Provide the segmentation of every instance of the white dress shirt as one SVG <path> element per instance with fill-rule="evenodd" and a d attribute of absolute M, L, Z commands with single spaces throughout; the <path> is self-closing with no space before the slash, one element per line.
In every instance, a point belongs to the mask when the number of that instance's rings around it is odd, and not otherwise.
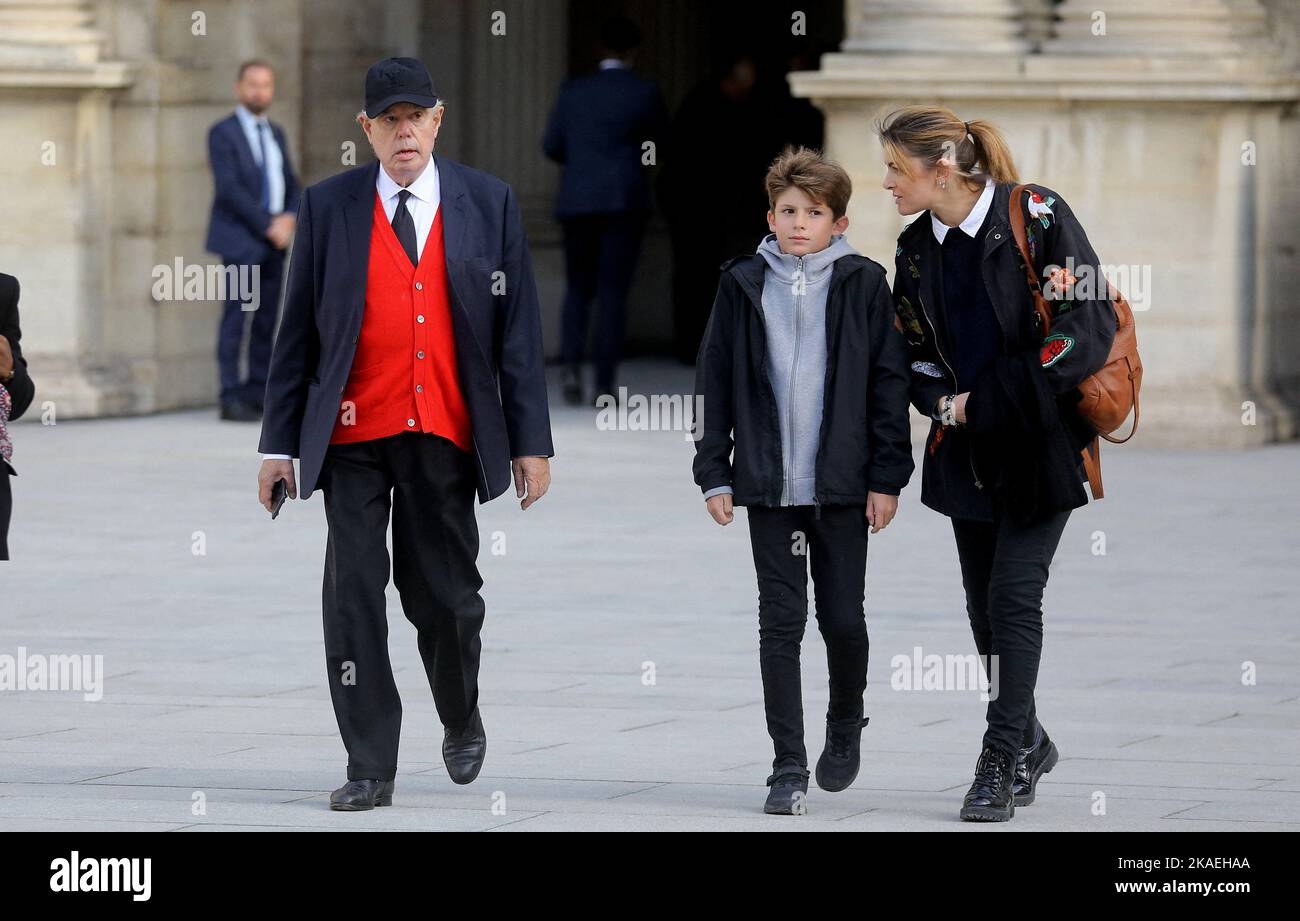
<path fill-rule="evenodd" d="M 406 203 L 407 210 L 412 216 L 416 230 L 417 256 L 421 254 L 435 218 L 440 202 L 440 183 L 435 158 L 431 155 L 425 169 L 409 186 L 403 187 L 390 177 L 381 164 L 376 181 L 376 188 L 390 224 L 399 202 L 399 194 L 404 188 L 411 193 Z"/>
<path fill-rule="evenodd" d="M 265 115 L 257 116 L 241 104 L 236 108 L 235 112 L 250 146 L 255 161 L 262 169 L 262 143 L 259 139 L 259 132 L 262 132 L 269 166 L 264 169 L 268 176 L 270 213 L 274 215 L 283 212 L 285 193 L 283 153 L 276 141 L 268 119 Z"/>
<path fill-rule="evenodd" d="M 415 224 L 417 243 L 417 254 L 421 254 L 435 218 L 440 202 L 440 186 L 435 158 L 431 155 L 425 169 L 409 186 L 403 187 L 390 177 L 381 164 L 376 181 L 376 189 L 390 224 L 399 202 L 399 194 L 404 188 L 412 193 L 405 204 Z M 263 454 L 263 460 L 276 459 L 291 460 L 290 455 L 276 454 Z"/>
<path fill-rule="evenodd" d="M 995 186 L 994 180 L 988 178 L 984 188 L 969 214 L 959 225 L 960 229 L 973 239 L 982 225 L 992 202 Z M 931 210 L 930 216 L 934 235 L 938 242 L 942 244 L 947 233 L 950 228 L 939 220 Z"/>

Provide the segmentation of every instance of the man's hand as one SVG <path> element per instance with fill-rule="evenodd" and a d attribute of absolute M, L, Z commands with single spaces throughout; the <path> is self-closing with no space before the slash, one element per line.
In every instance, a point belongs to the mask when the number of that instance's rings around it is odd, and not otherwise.
<path fill-rule="evenodd" d="M 10 344 L 5 336 L 0 335 L 0 379 L 7 379 L 9 375 L 14 369 L 14 362 Z"/>
<path fill-rule="evenodd" d="M 275 483 L 281 479 L 287 480 L 287 494 L 289 498 L 296 499 L 297 495 L 295 475 L 292 460 L 274 459 L 263 460 L 258 476 L 259 496 L 260 502 L 269 513 L 272 509 L 272 490 Z"/>
<path fill-rule="evenodd" d="M 720 525 L 724 526 L 730 523 L 734 518 L 733 509 L 733 495 L 729 493 L 721 493 L 706 499 L 706 508 L 715 521 Z"/>
<path fill-rule="evenodd" d="M 868 494 L 865 514 L 868 522 L 872 526 L 871 533 L 876 533 L 888 526 L 896 514 L 898 497 L 869 491 Z"/>
<path fill-rule="evenodd" d="M 520 509 L 526 510 L 547 492 L 550 482 L 549 457 L 519 457 L 512 460 L 512 468 L 517 498 L 522 499 Z"/>
<path fill-rule="evenodd" d="M 273 217 L 272 221 L 265 234 L 275 247 L 282 250 L 287 247 L 296 227 L 296 216 L 288 213 L 282 213 Z"/>

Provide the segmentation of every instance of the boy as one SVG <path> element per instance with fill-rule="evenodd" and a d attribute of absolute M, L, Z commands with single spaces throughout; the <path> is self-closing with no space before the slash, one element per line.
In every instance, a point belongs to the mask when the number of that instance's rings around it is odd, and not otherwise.
<path fill-rule="evenodd" d="M 759 592 L 760 660 L 767 724 L 775 752 L 765 813 L 802 814 L 810 775 L 804 743 L 799 654 L 807 617 L 807 562 L 810 555 L 819 629 L 826 643 L 830 689 L 825 748 L 816 766 L 816 783 L 827 792 L 847 789 L 858 773 L 868 646 L 863 604 L 868 526 L 873 534 L 888 526 L 913 469 L 908 422 L 909 371 L 905 341 L 894 325 L 894 309 L 884 267 L 856 252 L 843 237 L 852 182 L 843 169 L 811 149 L 787 149 L 773 163 L 765 179 L 770 231 L 754 253 L 724 262 L 718 290 L 697 359 L 696 394 L 703 399 L 693 472 L 713 519 L 723 526 L 733 521 L 733 504 L 746 506 Z"/>

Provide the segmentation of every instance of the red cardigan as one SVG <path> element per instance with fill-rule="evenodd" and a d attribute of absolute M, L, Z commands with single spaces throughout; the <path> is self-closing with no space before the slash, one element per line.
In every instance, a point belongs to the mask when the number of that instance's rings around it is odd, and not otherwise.
<path fill-rule="evenodd" d="M 466 452 L 472 451 L 471 423 L 458 378 L 443 237 L 442 207 L 437 212 L 418 265 L 413 267 L 391 226 L 376 192 L 362 328 L 330 443 L 348 443 L 381 438 L 408 431 L 444 436 Z"/>

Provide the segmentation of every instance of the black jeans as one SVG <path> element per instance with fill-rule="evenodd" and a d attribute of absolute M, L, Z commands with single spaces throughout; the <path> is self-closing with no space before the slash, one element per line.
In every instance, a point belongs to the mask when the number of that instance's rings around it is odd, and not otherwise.
<path fill-rule="evenodd" d="M 589 307 L 594 298 L 598 305 L 594 353 L 595 374 L 598 393 L 608 392 L 614 384 L 615 371 L 621 357 L 626 318 L 626 303 L 647 219 L 646 212 L 631 211 L 574 216 L 562 220 L 567 286 L 562 312 L 562 360 L 574 366 L 583 360 L 588 332 Z"/>
<path fill-rule="evenodd" d="M 338 725 L 348 756 L 347 779 L 395 778 L 402 710 L 389 659 L 385 590 L 389 575 L 387 532 L 391 505 L 393 540 L 393 579 L 406 617 L 417 629 L 418 647 L 440 719 L 446 727 L 464 728 L 477 707 L 480 634 L 486 608 L 479 592 L 483 582 L 475 564 L 480 540 L 474 514 L 475 486 L 474 457 L 443 437 L 419 433 L 404 433 L 376 440 L 328 446 L 321 477 L 328 528 L 323 590 L 323 622 L 329 686 Z"/>
<path fill-rule="evenodd" d="M 800 665 L 800 649 L 808 612 L 807 577 L 809 560 L 815 591 L 815 607 L 818 626 L 825 642 L 829 675 L 828 719 L 843 720 L 862 716 L 868 661 L 868 638 L 864 610 L 865 569 L 869 528 L 863 506 L 822 506 L 819 519 L 813 506 L 748 507 L 748 519 L 759 594 L 760 659 L 767 725 L 774 747 L 774 770 L 795 766 L 806 769 Z"/>
<path fill-rule="evenodd" d="M 1041 603 L 1052 560 L 1071 512 L 1067 511 L 1031 525 L 1019 525 L 995 507 L 994 522 L 952 519 L 967 602 L 967 610 L 977 649 L 988 671 L 988 655 L 997 656 L 997 694 L 987 705 L 987 729 L 982 743 L 1012 752 L 1031 742 L 1037 713 L 1034 695 L 1042 647 L 1043 625 Z"/>
<path fill-rule="evenodd" d="M 9 471 L 4 462 L 0 459 L 0 562 L 9 560 L 7 537 L 12 511 L 12 497 Z"/>

